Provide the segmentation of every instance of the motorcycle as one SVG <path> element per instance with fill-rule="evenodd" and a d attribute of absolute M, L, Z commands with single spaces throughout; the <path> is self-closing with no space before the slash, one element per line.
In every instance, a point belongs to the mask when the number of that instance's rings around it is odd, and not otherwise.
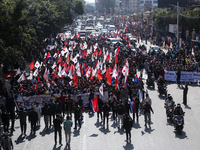
<path fill-rule="evenodd" d="M 176 115 L 174 118 L 174 125 L 176 130 L 180 135 L 182 130 L 183 129 L 184 121 L 183 115 Z"/>
<path fill-rule="evenodd" d="M 146 83 L 148 87 L 152 86 L 154 90 L 155 88 L 155 82 L 154 84 L 155 79 L 153 75 L 149 78 L 151 79 L 148 78 Z"/>
<path fill-rule="evenodd" d="M 166 116 L 170 118 L 171 121 L 173 121 L 173 117 L 174 105 L 170 103 L 167 103 L 166 101 L 165 105 L 166 111 Z"/>
<path fill-rule="evenodd" d="M 158 91 L 160 95 L 163 95 L 164 93 L 165 97 L 167 97 L 167 88 L 166 84 L 162 84 L 164 85 L 162 86 L 158 84 Z"/>

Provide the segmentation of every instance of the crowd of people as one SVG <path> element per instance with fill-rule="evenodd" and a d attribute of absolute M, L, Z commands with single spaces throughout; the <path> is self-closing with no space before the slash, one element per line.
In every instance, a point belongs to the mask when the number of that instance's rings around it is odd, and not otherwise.
<path fill-rule="evenodd" d="M 81 127 L 84 109 L 81 94 L 89 93 L 88 106 L 88 111 L 93 113 L 93 109 L 90 104 L 94 98 L 94 92 L 99 92 L 99 97 L 97 95 L 99 111 L 96 113 L 99 120 L 99 114 L 103 122 L 103 126 L 105 129 L 106 119 L 108 124 L 108 118 L 111 110 L 114 122 L 117 120 L 118 128 L 122 128 L 126 130 L 126 141 L 131 140 L 130 130 L 134 123 L 138 122 L 139 118 L 138 112 L 144 112 L 146 126 L 151 124 L 151 117 L 150 112 L 153 112 L 151 99 L 148 93 L 144 88 L 143 77 L 143 72 L 152 72 L 156 80 L 161 76 L 164 78 L 164 70 L 175 71 L 180 70 L 195 71 L 199 71 L 199 52 L 197 49 L 194 54 L 188 47 L 187 43 L 183 43 L 180 48 L 169 44 L 172 49 L 166 53 L 153 51 L 151 53 L 143 52 L 146 47 L 138 35 L 144 35 L 137 26 L 127 23 L 125 33 L 120 32 L 119 28 L 107 35 L 100 34 L 97 38 L 91 37 L 81 39 L 79 34 L 74 33 L 70 35 L 61 34 L 57 37 L 52 38 L 44 43 L 42 48 L 38 50 L 34 57 L 34 63 L 31 67 L 33 74 L 33 79 L 28 79 L 24 73 L 19 73 L 10 80 L 11 88 L 9 92 L 6 87 L 2 87 L 0 101 L 2 113 L 2 121 L 4 128 L 4 132 L 9 132 L 9 124 L 11 119 L 11 131 L 15 131 L 14 125 L 16 118 L 15 108 L 16 104 L 16 100 L 20 97 L 24 96 L 43 95 L 41 94 L 51 95 L 50 101 L 42 106 L 38 100 L 28 113 L 26 106 L 22 106 L 17 113 L 19 117 L 22 135 L 26 136 L 27 118 L 28 114 L 28 120 L 31 124 L 31 133 L 35 134 L 37 125 L 40 125 L 40 119 L 42 115 L 45 123 L 45 129 L 48 129 L 53 123 L 55 130 L 55 144 L 57 144 L 57 132 L 60 138 L 59 142 L 62 146 L 61 137 L 61 125 L 64 121 L 64 127 L 67 141 L 66 144 L 70 146 L 71 125 L 74 124 L 74 129 L 77 130 L 77 126 Z M 119 43 L 113 44 L 109 43 L 105 40 L 109 37 L 117 37 L 121 39 Z M 138 36 L 138 42 L 131 41 L 126 35 L 127 31 Z M 103 91 L 109 93 L 109 99 L 101 99 L 101 94 L 100 87 L 103 86 Z M 78 101 L 75 102 L 71 97 L 73 95 L 78 95 Z M 130 45 L 132 45 L 136 48 L 135 52 L 131 50 Z M 74 122 L 71 121 L 72 113 L 74 114 Z M 64 119 L 67 111 L 67 116 L 65 122 Z M 140 49 L 144 46 L 144 50 Z M 138 77 L 138 70 L 140 75 Z M 130 117 L 132 112 L 132 117 Z"/>

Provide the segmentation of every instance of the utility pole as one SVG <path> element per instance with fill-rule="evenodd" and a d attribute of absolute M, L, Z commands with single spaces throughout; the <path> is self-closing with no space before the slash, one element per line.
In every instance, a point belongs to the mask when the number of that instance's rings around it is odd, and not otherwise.
<path fill-rule="evenodd" d="M 153 24 L 153 17 L 154 9 L 153 4 L 153 0 L 152 1 L 152 37 L 151 35 L 153 41 L 153 33 L 154 29 Z"/>
<path fill-rule="evenodd" d="M 177 45 L 179 42 L 179 2 L 177 2 Z"/>

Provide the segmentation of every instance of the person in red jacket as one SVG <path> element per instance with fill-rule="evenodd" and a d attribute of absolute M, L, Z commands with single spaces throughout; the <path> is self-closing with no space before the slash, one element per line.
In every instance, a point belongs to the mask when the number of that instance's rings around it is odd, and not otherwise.
<path fill-rule="evenodd" d="M 64 118 L 65 112 L 65 106 L 66 100 L 64 99 L 68 98 L 62 94 L 64 93 L 61 93 L 61 97 L 60 95 L 59 100 L 60 100 L 62 105 L 63 116 Z"/>

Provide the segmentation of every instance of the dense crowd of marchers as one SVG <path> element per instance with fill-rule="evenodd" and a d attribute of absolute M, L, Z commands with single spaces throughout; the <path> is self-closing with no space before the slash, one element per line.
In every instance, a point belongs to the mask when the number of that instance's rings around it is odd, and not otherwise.
<path fill-rule="evenodd" d="M 170 37 L 164 37 L 165 44 L 168 44 L 169 49 L 166 54 L 161 50 L 152 49 L 151 51 L 146 50 L 145 43 L 149 39 L 148 35 L 141 31 L 137 23 L 133 23 L 126 22 L 125 24 L 121 23 L 114 29 L 108 32 L 107 34 L 103 33 L 96 35 L 91 32 L 86 33 L 84 38 L 81 38 L 79 33 L 73 30 L 74 26 L 70 27 L 70 32 L 60 34 L 56 37 L 51 36 L 43 46 L 43 49 L 37 51 L 34 57 L 34 60 L 29 67 L 33 72 L 33 78 L 27 78 L 24 72 L 18 71 L 15 77 L 12 78 L 10 91 L 5 87 L 1 88 L 1 99 L 2 120 L 5 133 L 9 132 L 9 123 L 11 119 L 11 131 L 15 131 L 14 125 L 16 116 L 15 103 L 19 97 L 26 97 L 45 94 L 53 97 L 42 106 L 41 101 L 37 101 L 35 106 L 27 113 L 26 105 L 22 106 L 18 105 L 19 109 L 17 113 L 19 117 L 22 135 L 26 135 L 26 125 L 27 121 L 26 116 L 28 114 L 28 120 L 31 124 L 31 133 L 35 134 L 37 125 L 40 125 L 40 118 L 43 116 L 45 124 L 45 129 L 49 129 L 53 122 L 55 130 L 55 144 L 57 144 L 57 131 L 61 140 L 59 142 L 62 146 L 61 135 L 61 125 L 67 111 L 67 120 L 63 122 L 67 140 L 66 144 L 70 146 L 72 120 L 68 117 L 72 117 L 72 113 L 75 115 L 73 120 L 75 125 L 74 129 L 77 130 L 77 122 L 80 129 L 84 115 L 83 100 L 81 94 L 89 93 L 87 112 L 97 112 L 97 117 L 103 119 L 103 127 L 105 127 L 106 121 L 108 126 L 108 118 L 110 113 L 115 121 L 117 121 L 118 127 L 126 130 L 126 142 L 131 141 L 131 128 L 134 123 L 138 123 L 139 118 L 138 113 L 143 113 L 145 118 L 145 127 L 151 124 L 152 101 L 143 81 L 147 79 L 147 84 L 158 82 L 158 93 L 166 95 L 166 112 L 168 117 L 173 111 L 172 119 L 178 130 L 182 128 L 184 123 L 183 118 L 183 112 L 179 103 L 175 109 L 171 97 L 166 94 L 166 83 L 164 79 L 165 74 L 164 70 L 170 70 L 177 71 L 177 83 L 180 84 L 180 79 L 181 71 L 199 71 L 199 52 L 197 48 L 194 52 L 190 50 L 192 43 L 183 43 L 180 48 Z M 184 89 L 184 104 L 187 104 L 187 84 Z M 109 95 L 108 99 L 101 99 L 101 95 L 106 91 Z M 154 36 L 158 43 L 160 38 L 163 39 L 162 35 L 155 34 Z M 76 101 L 71 98 L 72 95 L 76 95 L 79 99 Z M 118 40 L 117 42 L 107 41 L 112 38 Z M 97 97 L 93 96 L 95 92 L 99 92 Z M 8 142 L 6 146 L 12 146 L 11 142 Z M 169 109 L 167 103 L 172 103 Z M 132 36 L 136 36 L 136 40 L 133 40 Z M 6 145 L 3 139 L 2 146 Z M 178 124 L 181 119 L 183 124 Z M 93 28 L 100 32 L 99 28 Z M 115 21 L 111 20 L 110 24 Z"/>

